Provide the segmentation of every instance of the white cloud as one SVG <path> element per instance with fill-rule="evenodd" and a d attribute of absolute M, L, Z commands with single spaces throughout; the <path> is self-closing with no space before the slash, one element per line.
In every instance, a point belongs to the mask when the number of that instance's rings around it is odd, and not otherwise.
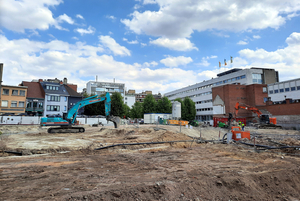
<path fill-rule="evenodd" d="M 255 39 L 259 39 L 262 38 L 258 35 L 253 35 L 253 38 Z"/>
<path fill-rule="evenodd" d="M 94 34 L 95 32 L 95 28 L 91 26 L 89 26 L 88 29 L 84 29 L 80 28 L 75 29 L 74 31 L 80 33 L 81 35 L 88 34 Z"/>
<path fill-rule="evenodd" d="M 130 30 L 138 34 L 145 34 L 159 37 L 174 38 L 183 38 L 190 37 L 194 31 L 217 30 L 222 30 L 238 32 L 239 31 L 257 30 L 269 28 L 277 29 L 284 24 L 290 17 L 295 17 L 295 13 L 299 12 L 300 8 L 300 1 L 294 0 L 281 0 L 271 1 L 267 0 L 255 1 L 247 1 L 233 0 L 229 1 L 209 0 L 191 0 L 187 1 L 177 0 L 148 0 L 143 3 L 155 3 L 159 6 L 159 10 L 155 11 L 151 11 L 147 10 L 142 12 L 135 11 L 130 15 L 131 19 L 122 19 L 121 22 L 125 24 Z"/>
<path fill-rule="evenodd" d="M 290 45 L 300 45 L 300 33 L 294 32 L 286 39 L 286 43 Z"/>
<path fill-rule="evenodd" d="M 48 30 L 49 26 L 57 24 L 56 20 L 53 18 L 53 14 L 48 7 L 56 6 L 63 2 L 62 0 L 41 0 L 35 1 L 27 0 L 19 1 L 5 0 L 1 0 L 0 13 L 1 13 L 0 17 L 1 25 L 7 29 L 18 32 L 23 32 L 27 29 L 31 29 Z"/>
<path fill-rule="evenodd" d="M 150 62 L 149 64 L 149 62 L 145 62 L 143 63 L 143 67 L 148 67 L 146 68 L 153 67 L 154 67 L 158 65 L 158 63 L 154 61 Z"/>
<path fill-rule="evenodd" d="M 125 47 L 118 44 L 114 39 L 109 36 L 99 36 L 99 39 L 102 45 L 108 48 L 112 51 L 114 55 L 126 56 L 130 56 L 131 54 L 129 50 Z"/>
<path fill-rule="evenodd" d="M 293 79 L 297 78 L 300 74 L 300 70 L 299 66 L 300 60 L 300 51 L 299 53 L 300 45 L 300 33 L 294 32 L 286 39 L 288 46 L 284 48 L 273 51 L 267 51 L 263 49 L 258 49 L 254 50 L 246 49 L 239 51 L 240 57 L 235 59 L 233 64 L 236 66 L 236 60 L 244 64 L 244 67 L 254 67 L 252 66 L 260 67 L 273 68 L 279 71 L 279 75 L 281 80 Z"/>
<path fill-rule="evenodd" d="M 60 15 L 57 19 L 58 24 L 59 23 L 66 22 L 70 24 L 74 24 L 74 20 L 72 18 L 65 14 L 62 14 L 64 15 Z"/>
<path fill-rule="evenodd" d="M 165 65 L 165 66 L 170 67 L 178 67 L 180 65 L 185 65 L 193 61 L 191 57 L 186 57 L 182 56 L 176 57 L 169 56 L 166 58 L 159 61 Z"/>
<path fill-rule="evenodd" d="M 151 41 L 150 40 L 150 44 L 152 44 L 168 48 L 169 49 L 179 51 L 189 51 L 194 50 L 192 49 L 198 50 L 198 48 L 194 46 L 194 44 L 190 42 L 191 41 L 185 38 L 181 38 L 172 40 L 167 38 L 158 38 L 158 39 Z"/>
<path fill-rule="evenodd" d="M 76 37 L 72 37 L 72 39 L 76 40 L 80 40 Z"/>
<path fill-rule="evenodd" d="M 141 43 L 142 48 L 143 47 L 147 46 L 147 44 L 145 43 Z"/>
<path fill-rule="evenodd" d="M 128 64 L 114 60 L 113 56 L 103 54 L 104 50 L 101 46 L 91 46 L 77 41 L 74 45 L 63 41 L 55 40 L 48 42 L 39 42 L 26 39 L 10 40 L 0 34 L 0 39 L 2 47 L 0 50 L 0 61 L 4 63 L 3 80 L 3 84 L 8 85 L 17 85 L 22 81 L 30 81 L 33 79 L 42 79 L 57 78 L 62 79 L 67 76 L 69 82 L 77 84 L 80 91 L 85 87 L 88 80 L 96 75 L 101 75 L 100 81 L 111 81 L 115 78 L 121 83 L 125 83 L 128 88 L 139 90 L 145 90 L 145 86 L 155 93 L 160 92 L 162 93 L 189 85 L 197 82 L 201 77 L 191 70 L 185 70 L 178 68 L 173 68 L 171 72 L 169 68 L 151 69 L 148 67 L 155 67 L 158 63 L 154 61 L 143 64 Z"/>
<path fill-rule="evenodd" d="M 77 13 L 76 17 L 82 19 L 84 19 L 82 15 L 78 14 Z"/>
<path fill-rule="evenodd" d="M 246 41 L 240 41 L 236 44 L 241 45 L 247 45 L 249 43 Z"/>
<path fill-rule="evenodd" d="M 116 17 L 114 16 L 107 16 L 105 17 L 112 20 L 116 20 Z"/>
<path fill-rule="evenodd" d="M 137 44 L 140 43 L 136 40 L 130 41 L 127 40 L 129 39 L 123 38 L 123 41 L 125 41 L 129 44 Z"/>

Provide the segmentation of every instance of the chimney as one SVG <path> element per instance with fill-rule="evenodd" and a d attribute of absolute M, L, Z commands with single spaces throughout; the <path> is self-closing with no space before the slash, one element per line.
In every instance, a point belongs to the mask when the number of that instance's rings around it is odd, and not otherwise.
<path fill-rule="evenodd" d="M 64 78 L 63 80 L 63 84 L 65 84 L 66 86 L 67 82 L 67 78 Z"/>
<path fill-rule="evenodd" d="M 43 79 L 39 79 L 38 81 L 39 83 L 43 82 Z"/>
<path fill-rule="evenodd" d="M 98 80 L 98 76 L 96 74 L 96 83 Z"/>

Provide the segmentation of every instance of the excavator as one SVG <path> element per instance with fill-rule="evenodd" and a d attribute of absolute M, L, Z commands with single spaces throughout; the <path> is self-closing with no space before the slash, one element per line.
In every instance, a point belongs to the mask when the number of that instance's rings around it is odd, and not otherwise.
<path fill-rule="evenodd" d="M 259 120 L 258 122 L 259 122 L 257 126 L 259 128 L 282 128 L 281 126 L 277 125 L 277 119 L 274 117 L 270 117 L 269 114 L 264 114 L 257 108 L 249 106 L 245 104 L 241 105 L 240 104 L 238 101 L 235 106 L 235 116 L 236 118 L 239 110 L 239 109 L 243 109 L 248 110 L 256 114 Z"/>
<path fill-rule="evenodd" d="M 57 117 L 45 117 L 41 118 L 41 122 L 40 125 L 43 126 L 60 126 L 58 127 L 51 127 L 48 129 L 48 133 L 60 133 L 71 132 L 76 133 L 81 132 L 85 132 L 85 127 L 73 126 L 76 122 L 76 119 L 78 112 L 79 109 L 87 105 L 97 103 L 103 101 L 105 101 L 105 116 L 107 121 L 112 121 L 114 124 L 114 128 L 118 128 L 120 124 L 120 117 L 114 116 L 111 115 L 111 102 L 110 93 L 109 95 L 108 91 L 104 97 L 98 97 L 98 95 L 95 95 L 84 99 L 76 103 L 68 112 L 63 118 Z"/>

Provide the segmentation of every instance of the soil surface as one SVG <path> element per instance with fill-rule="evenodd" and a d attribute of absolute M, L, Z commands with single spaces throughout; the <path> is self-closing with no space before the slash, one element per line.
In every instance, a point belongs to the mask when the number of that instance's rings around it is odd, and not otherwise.
<path fill-rule="evenodd" d="M 268 200 L 288 200 L 295 201 L 300 199 L 300 148 L 267 150 L 259 148 L 255 150 L 250 146 L 239 143 L 224 144 L 213 141 L 223 137 L 227 130 L 209 127 L 192 129 L 176 126 L 134 125 L 123 125 L 117 129 L 110 127 L 86 127 L 86 133 L 63 133 L 47 134 L 46 129 L 35 126 L 6 126 L 0 127 L 2 133 L 0 143 L 0 200 L 144 200 Z M 300 146 L 299 139 L 299 131 L 285 130 L 260 130 L 248 128 L 251 132 L 257 135 L 256 143 L 272 146 Z M 251 144 L 254 139 L 241 141 Z M 136 145 L 124 145 L 127 143 L 140 143 Z M 112 147 L 105 148 L 112 145 L 119 145 Z M 153 144 L 144 144 L 152 141 Z M 205 144 L 202 140 L 208 140 Z M 200 143 L 200 132 L 202 143 Z M 159 142 L 163 144 L 154 144 Z"/>

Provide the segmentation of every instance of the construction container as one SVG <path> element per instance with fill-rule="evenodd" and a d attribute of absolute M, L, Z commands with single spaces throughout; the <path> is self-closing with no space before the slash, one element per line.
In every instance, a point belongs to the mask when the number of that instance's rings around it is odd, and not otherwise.
<path fill-rule="evenodd" d="M 172 114 L 168 113 L 145 113 L 144 116 L 144 123 L 147 124 L 153 124 L 157 122 L 159 122 L 159 118 L 164 119 L 170 119 L 172 118 Z"/>
<path fill-rule="evenodd" d="M 218 127 L 219 122 L 222 122 L 228 125 L 228 118 L 214 117 L 213 118 L 213 127 Z M 245 127 L 246 125 L 246 118 L 235 118 L 237 119 L 233 119 L 231 120 L 236 120 L 236 122 L 240 122 L 244 123 Z"/>

